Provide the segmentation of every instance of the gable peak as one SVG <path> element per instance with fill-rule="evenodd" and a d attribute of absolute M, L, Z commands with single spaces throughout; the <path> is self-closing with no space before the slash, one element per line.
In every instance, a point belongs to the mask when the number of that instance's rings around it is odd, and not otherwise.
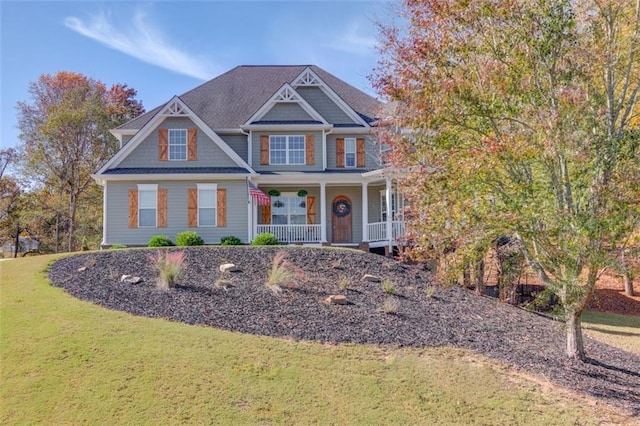
<path fill-rule="evenodd" d="M 174 97 L 172 100 L 167 103 L 161 112 L 161 115 L 168 116 L 186 116 L 190 115 L 190 114 L 185 105 L 178 97 Z"/>

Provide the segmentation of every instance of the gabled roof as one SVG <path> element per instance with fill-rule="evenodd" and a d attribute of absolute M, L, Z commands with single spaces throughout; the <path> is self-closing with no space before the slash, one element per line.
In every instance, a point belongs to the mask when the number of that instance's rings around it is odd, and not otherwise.
<path fill-rule="evenodd" d="M 350 108 L 367 123 L 373 122 L 382 103 L 374 98 L 322 69 L 312 65 L 293 65 L 289 66 L 239 66 L 179 96 L 182 101 L 212 129 L 226 129 L 237 128 L 248 121 L 284 84 L 295 85 L 302 83 L 301 79 L 314 74 Z M 141 129 L 164 105 L 144 114 L 122 125 L 117 129 Z M 305 83 L 311 86 L 314 81 L 310 80 Z M 308 69 L 313 73 L 304 73 Z"/>

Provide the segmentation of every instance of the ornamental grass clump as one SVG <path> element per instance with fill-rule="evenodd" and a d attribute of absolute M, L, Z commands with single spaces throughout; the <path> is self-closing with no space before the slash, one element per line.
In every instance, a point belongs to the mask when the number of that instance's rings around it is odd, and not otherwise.
<path fill-rule="evenodd" d="M 184 251 L 175 251 L 167 252 L 159 250 L 155 253 L 148 256 L 152 268 L 157 275 L 156 282 L 158 288 L 164 290 L 169 290 L 170 288 L 175 286 L 176 281 L 187 266 L 185 259 L 186 255 Z"/>
<path fill-rule="evenodd" d="M 276 295 L 281 294 L 281 286 L 292 287 L 296 287 L 299 281 L 304 281 L 306 278 L 304 271 L 287 259 L 287 253 L 284 251 L 280 251 L 273 257 L 272 265 L 267 278 L 266 286 Z"/>

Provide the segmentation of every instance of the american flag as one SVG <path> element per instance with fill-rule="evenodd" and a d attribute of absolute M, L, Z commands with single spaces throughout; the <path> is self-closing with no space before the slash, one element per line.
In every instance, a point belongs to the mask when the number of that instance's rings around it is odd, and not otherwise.
<path fill-rule="evenodd" d="M 271 200 L 269 196 L 257 188 L 252 182 L 248 182 L 249 188 L 249 193 L 252 198 L 256 201 L 258 205 L 262 206 L 271 205 Z"/>

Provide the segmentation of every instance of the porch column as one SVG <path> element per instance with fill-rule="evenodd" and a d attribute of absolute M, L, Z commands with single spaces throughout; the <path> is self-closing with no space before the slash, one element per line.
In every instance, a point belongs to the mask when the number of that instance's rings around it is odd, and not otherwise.
<path fill-rule="evenodd" d="M 392 187 L 391 177 L 386 177 L 385 180 L 386 188 L 385 186 L 386 202 L 386 210 L 387 214 L 386 223 L 386 235 L 388 242 L 389 254 L 392 254 L 393 245 L 392 224 Z"/>
<path fill-rule="evenodd" d="M 103 227 L 102 225 L 103 234 L 101 246 L 101 250 L 103 248 L 102 246 L 106 245 L 107 241 L 106 242 L 107 236 L 107 182 L 102 182 L 103 188 Z"/>
<path fill-rule="evenodd" d="M 362 185 L 362 242 L 369 242 L 368 227 L 368 182 L 363 182 Z"/>
<path fill-rule="evenodd" d="M 321 238 L 321 243 L 327 243 L 327 232 L 326 197 L 326 183 L 321 181 L 320 186 L 320 204 L 321 212 L 320 210 Z"/>

